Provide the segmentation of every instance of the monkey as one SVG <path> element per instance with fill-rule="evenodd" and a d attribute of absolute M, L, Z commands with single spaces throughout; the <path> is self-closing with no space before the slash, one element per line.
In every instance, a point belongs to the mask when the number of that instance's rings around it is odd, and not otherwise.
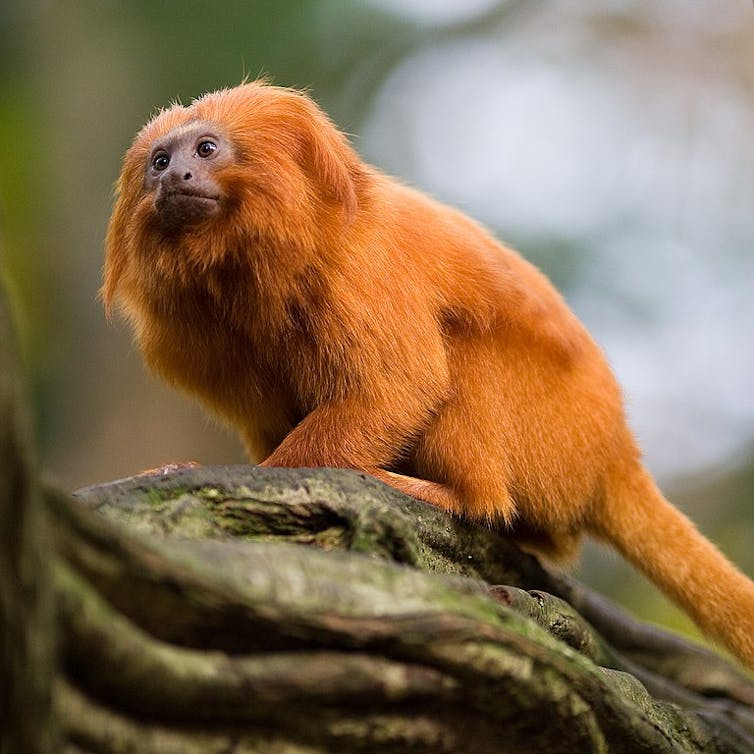
<path fill-rule="evenodd" d="M 239 433 L 251 461 L 274 467 L 340 467 L 363 471 L 404 493 L 458 516 L 499 527 L 527 548 L 557 563 L 574 558 L 585 534 L 610 543 L 694 619 L 701 629 L 754 669 L 754 585 L 664 497 L 644 465 L 625 416 L 621 391 L 602 351 L 544 274 L 471 218 L 363 162 L 346 137 L 307 94 L 260 80 L 206 94 L 185 107 L 177 103 L 158 112 L 138 133 L 125 156 L 106 237 L 102 299 L 109 317 L 116 305 L 129 322 L 147 365 L 167 382 L 194 397 Z"/>

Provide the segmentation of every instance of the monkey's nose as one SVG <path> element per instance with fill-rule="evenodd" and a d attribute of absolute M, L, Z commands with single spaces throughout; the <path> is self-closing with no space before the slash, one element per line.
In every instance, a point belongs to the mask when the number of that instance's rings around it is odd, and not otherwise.
<path fill-rule="evenodd" d="M 191 172 L 187 172 L 183 175 L 183 179 L 186 180 L 190 180 L 192 179 L 192 175 Z"/>

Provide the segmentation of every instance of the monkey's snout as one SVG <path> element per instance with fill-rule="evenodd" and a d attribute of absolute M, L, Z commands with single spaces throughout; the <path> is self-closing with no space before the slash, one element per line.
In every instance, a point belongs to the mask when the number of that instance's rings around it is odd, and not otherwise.
<path fill-rule="evenodd" d="M 175 168 L 166 170 L 160 177 L 159 184 L 161 190 L 181 190 L 187 185 L 198 184 L 202 182 L 201 177 L 190 170 L 183 166 L 176 166 Z"/>

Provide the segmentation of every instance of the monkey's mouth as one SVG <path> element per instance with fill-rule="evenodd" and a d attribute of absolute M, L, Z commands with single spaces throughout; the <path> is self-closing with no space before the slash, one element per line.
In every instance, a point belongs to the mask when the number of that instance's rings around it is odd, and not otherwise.
<path fill-rule="evenodd" d="M 174 190 L 162 193 L 157 200 L 157 204 L 173 201 L 192 201 L 194 200 L 212 202 L 219 202 L 219 196 L 183 189 L 185 190 Z"/>
<path fill-rule="evenodd" d="M 208 218 L 217 212 L 220 205 L 220 196 L 185 190 L 162 192 L 156 198 L 154 206 L 161 224 L 166 231 L 174 232 L 182 227 L 194 225 Z"/>

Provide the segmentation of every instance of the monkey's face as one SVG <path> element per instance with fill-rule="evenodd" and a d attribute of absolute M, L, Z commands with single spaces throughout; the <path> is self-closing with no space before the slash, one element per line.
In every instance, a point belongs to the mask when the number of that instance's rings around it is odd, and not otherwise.
<path fill-rule="evenodd" d="M 176 104 L 158 113 L 139 133 L 125 157 L 107 237 L 104 299 L 108 306 L 120 284 L 134 291 L 149 288 L 162 296 L 168 283 L 192 286 L 204 276 L 238 268 L 251 269 L 267 263 L 290 269 L 294 257 L 302 265 L 314 249 L 339 248 L 342 234 L 350 225 L 358 208 L 357 188 L 362 178 L 362 163 L 343 136 L 309 97 L 255 82 L 205 95 L 187 107 Z"/>
<path fill-rule="evenodd" d="M 192 228 L 218 215 L 226 198 L 219 176 L 223 168 L 233 163 L 234 159 L 233 145 L 226 136 L 210 123 L 195 122 L 177 127 L 154 141 L 149 154 L 144 187 L 152 197 L 156 222 L 163 232 L 172 236 Z"/>

